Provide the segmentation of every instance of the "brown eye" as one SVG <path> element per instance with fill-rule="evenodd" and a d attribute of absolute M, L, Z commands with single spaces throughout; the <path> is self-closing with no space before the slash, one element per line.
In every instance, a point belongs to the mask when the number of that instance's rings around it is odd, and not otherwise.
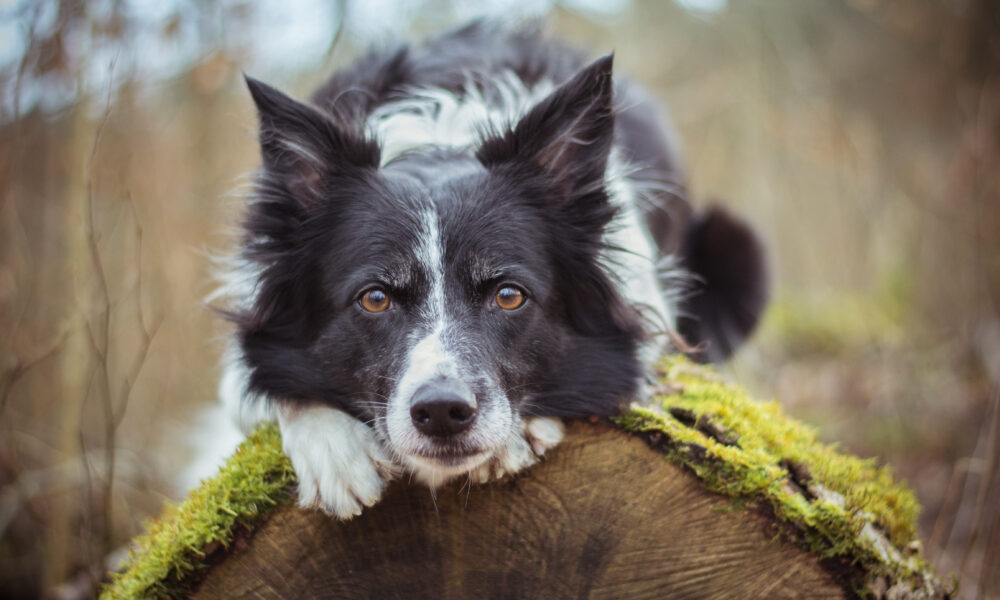
<path fill-rule="evenodd" d="M 390 307 L 390 299 L 388 295 L 384 290 L 377 288 L 372 288 L 363 293 L 359 301 L 362 308 L 368 312 L 375 313 L 379 313 L 384 311 Z"/>
<path fill-rule="evenodd" d="M 495 295 L 494 300 L 497 306 L 504 310 L 515 310 L 524 304 L 525 300 L 525 295 L 523 291 L 515 287 L 510 286 L 506 286 L 499 289 Z"/>

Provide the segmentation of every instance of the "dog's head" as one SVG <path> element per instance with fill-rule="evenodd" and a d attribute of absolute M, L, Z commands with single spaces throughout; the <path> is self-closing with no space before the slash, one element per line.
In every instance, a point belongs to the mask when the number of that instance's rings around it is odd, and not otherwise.
<path fill-rule="evenodd" d="M 246 80 L 259 112 L 262 165 L 259 183 L 247 217 L 244 257 L 254 267 L 257 283 L 252 302 L 234 316 L 253 391 L 279 401 L 324 403 L 345 410 L 371 423 L 387 447 L 412 468 L 455 474 L 486 460 L 514 434 L 520 434 L 520 418 L 526 415 L 573 416 L 614 414 L 632 391 L 640 372 L 635 353 L 640 333 L 634 313 L 622 302 L 600 262 L 603 232 L 615 214 L 603 185 L 613 134 L 611 58 L 605 57 L 582 70 L 513 124 L 499 124 L 472 148 L 426 148 L 405 153 L 380 166 L 380 144 L 366 136 L 362 124 L 342 121 L 252 79 Z"/>

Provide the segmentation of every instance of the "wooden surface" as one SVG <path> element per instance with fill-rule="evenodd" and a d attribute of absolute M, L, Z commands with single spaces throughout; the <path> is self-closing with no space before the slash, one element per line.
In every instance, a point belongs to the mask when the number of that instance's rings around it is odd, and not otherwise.
<path fill-rule="evenodd" d="M 339 522 L 320 513 L 280 508 L 208 573 L 197 592 L 198 598 L 694 598 L 844 598 L 844 592 L 809 553 L 775 538 L 776 530 L 762 517 L 743 510 L 732 510 L 728 500 L 706 492 L 692 475 L 671 464 L 639 438 L 585 424 L 573 424 L 566 441 L 541 464 L 514 479 L 470 487 L 457 484 L 440 489 L 435 503 L 427 489 L 397 481 L 380 503 L 352 521 Z"/>

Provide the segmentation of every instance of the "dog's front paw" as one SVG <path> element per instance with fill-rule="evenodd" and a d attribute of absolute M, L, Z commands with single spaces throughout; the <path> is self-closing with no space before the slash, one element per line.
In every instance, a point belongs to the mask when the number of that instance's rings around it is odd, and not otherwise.
<path fill-rule="evenodd" d="M 525 420 L 522 425 L 520 434 L 515 433 L 511 435 L 507 443 L 491 458 L 478 467 L 470 474 L 473 480 L 484 483 L 492 479 L 498 479 L 508 474 L 514 474 L 538 462 L 539 458 L 563 439 L 564 427 L 560 419 L 548 417 L 533 417 Z"/>
<path fill-rule="evenodd" d="M 529 442 L 534 453 L 538 456 L 543 456 L 546 451 L 557 445 L 563 440 L 565 433 L 565 428 L 563 423 L 560 419 L 552 417 L 533 417 L 525 420 L 523 425 L 524 437 Z"/>
<path fill-rule="evenodd" d="M 283 449 L 291 461 L 298 479 L 298 505 L 305 508 L 318 508 L 340 519 L 347 519 L 360 515 L 363 507 L 375 504 L 381 496 L 387 482 L 393 478 L 395 468 L 371 429 L 365 424 L 342 411 L 326 407 L 282 407 L 277 413 L 283 441 Z"/>

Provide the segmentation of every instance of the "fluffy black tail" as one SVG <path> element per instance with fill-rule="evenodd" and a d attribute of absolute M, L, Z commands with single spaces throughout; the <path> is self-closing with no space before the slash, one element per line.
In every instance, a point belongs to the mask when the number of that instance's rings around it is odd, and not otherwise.
<path fill-rule="evenodd" d="M 754 329 L 767 303 L 769 287 L 766 259 L 763 245 L 749 226 L 720 207 L 713 207 L 694 218 L 688 228 L 682 253 L 685 268 L 693 275 L 692 291 L 680 304 L 678 326 L 679 332 L 690 345 L 697 347 L 692 357 L 702 362 L 717 362 L 726 359 Z"/>

